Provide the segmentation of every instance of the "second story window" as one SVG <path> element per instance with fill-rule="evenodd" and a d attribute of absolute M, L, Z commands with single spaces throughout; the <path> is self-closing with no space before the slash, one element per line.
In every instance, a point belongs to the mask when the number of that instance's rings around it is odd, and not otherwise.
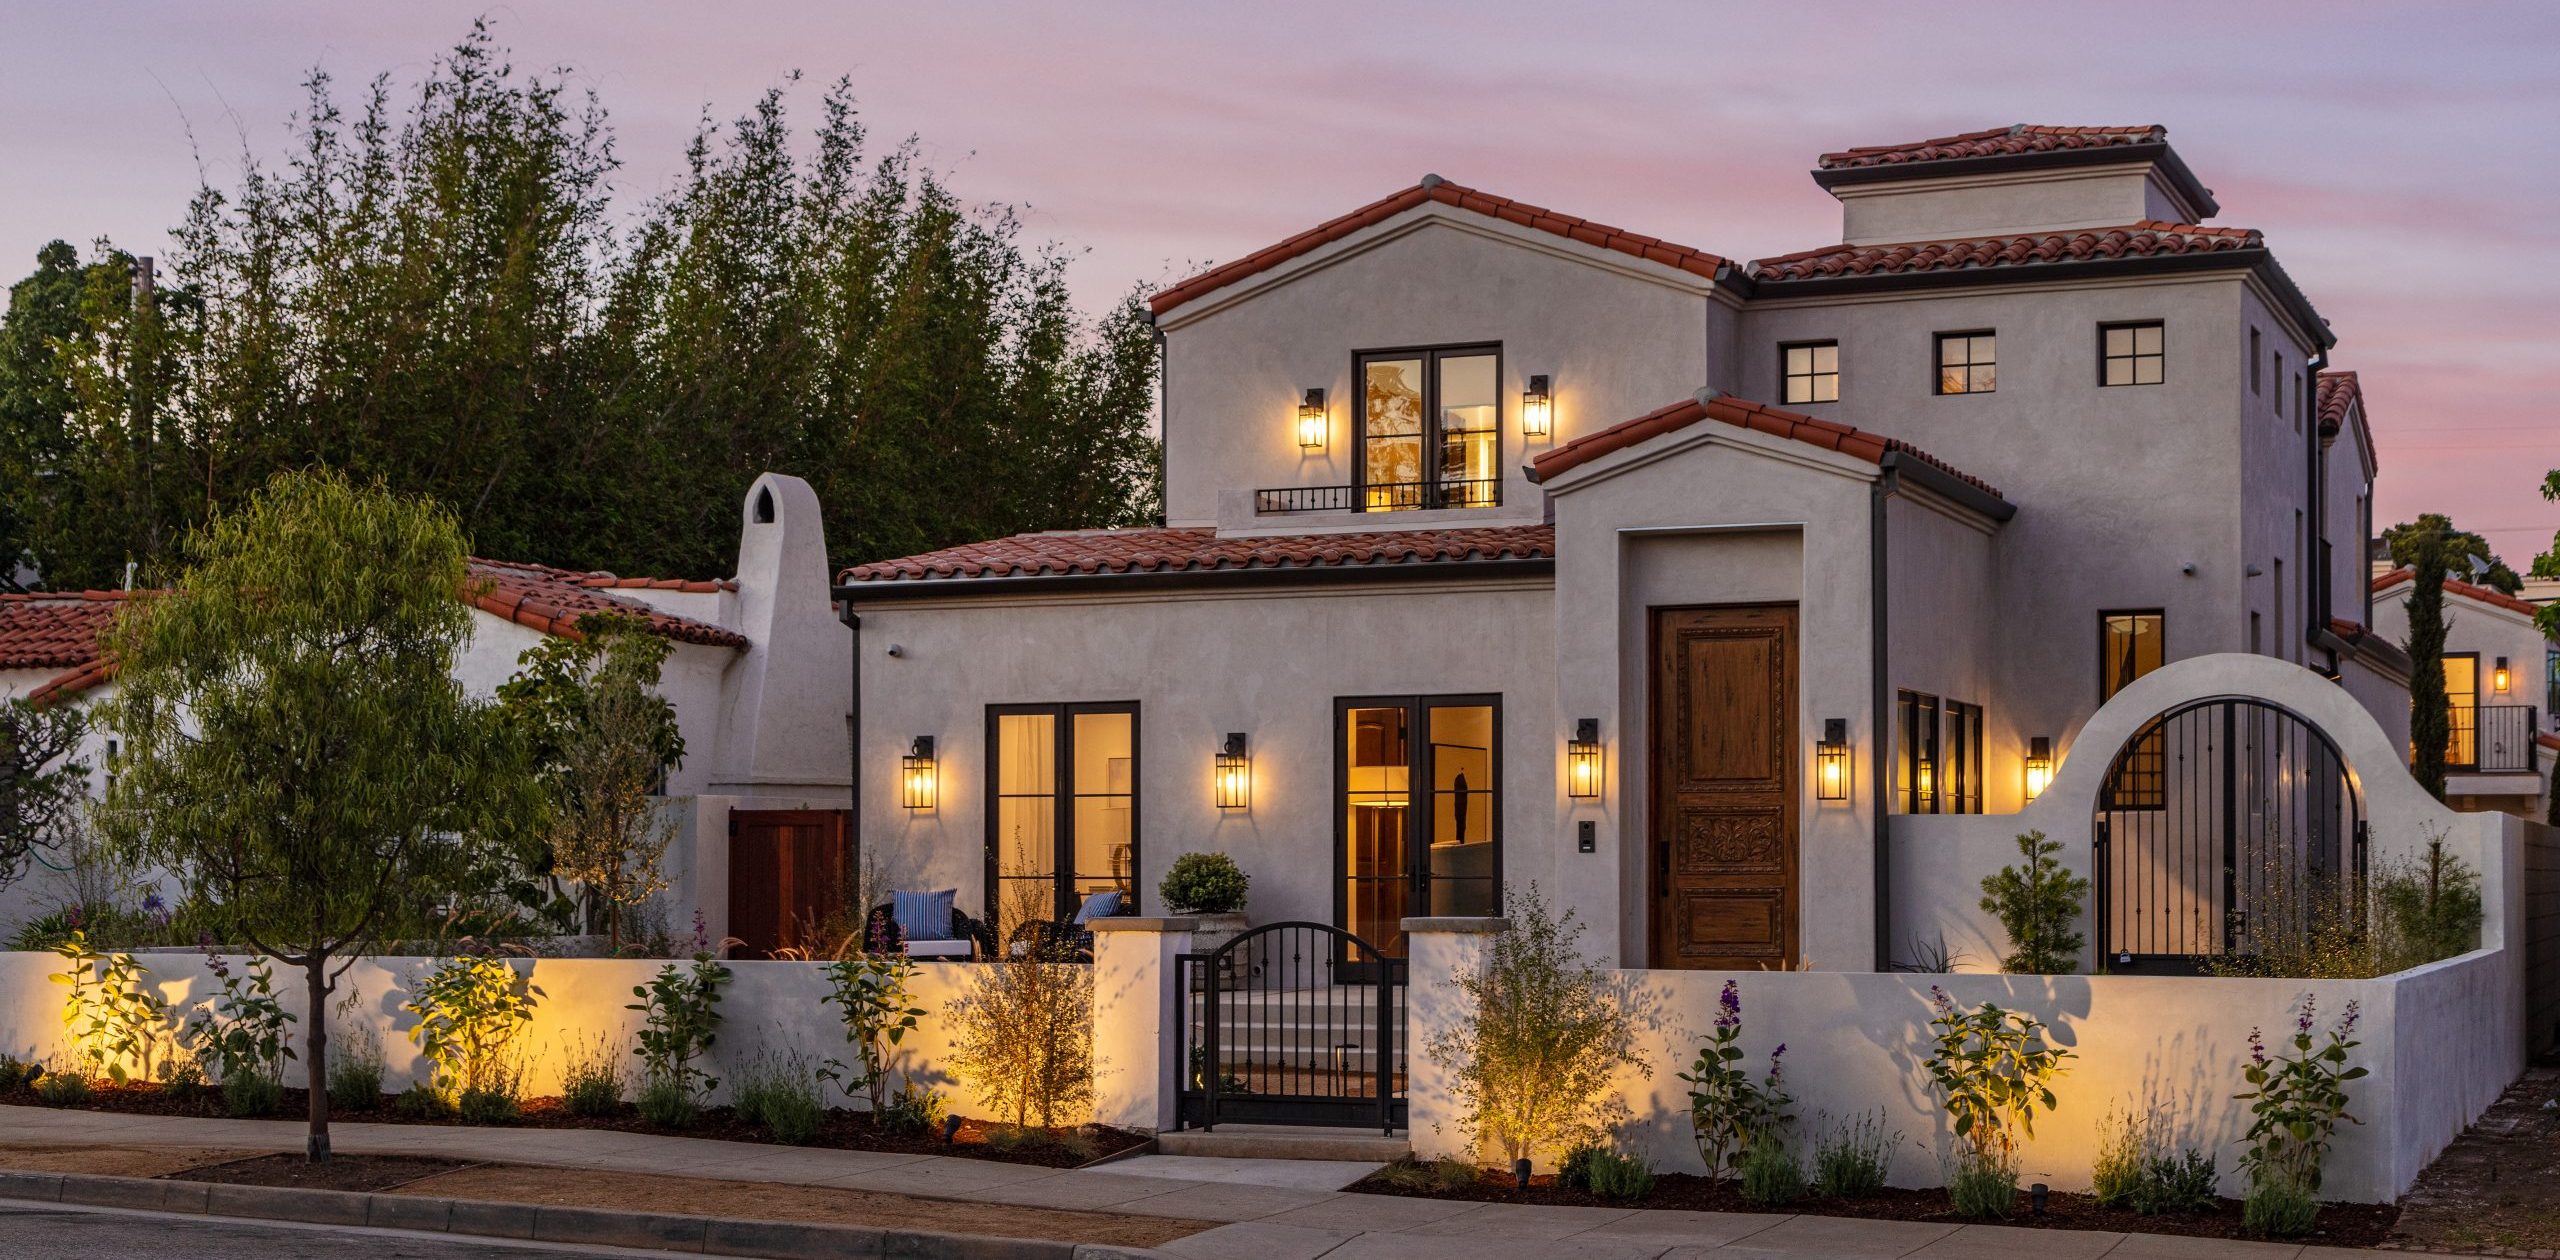
<path fill-rule="evenodd" d="M 1993 392 L 1996 386 L 1996 336 L 1991 330 L 1974 332 L 1942 333 L 1936 335 L 1938 374 L 1937 394 L 1945 395 Z"/>
<path fill-rule="evenodd" d="M 1832 402 L 1839 398 L 1839 349 L 1836 341 L 1783 344 L 1780 349 L 1782 376 L 1782 403 L 1789 405 Z"/>
<path fill-rule="evenodd" d="M 2101 386 L 2159 385 L 2164 379 L 2163 326 L 2159 321 L 2137 323 L 2105 324 L 2100 326 L 2101 372 Z"/>
<path fill-rule="evenodd" d="M 1362 383 L 1359 411 L 1361 506 L 1366 510 L 1494 506 L 1500 502 L 1500 460 L 1499 347 L 1480 346 L 1453 349 L 1380 352 L 1360 355 Z"/>

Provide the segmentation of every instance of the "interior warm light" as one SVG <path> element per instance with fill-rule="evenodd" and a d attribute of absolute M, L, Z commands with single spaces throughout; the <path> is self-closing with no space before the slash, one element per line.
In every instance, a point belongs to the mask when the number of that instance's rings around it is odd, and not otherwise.
<path fill-rule="evenodd" d="M 1848 800 L 1850 789 L 1849 751 L 1846 734 L 1846 718 L 1826 719 L 1823 738 L 1816 746 L 1816 779 L 1817 799 L 1835 801 Z"/>
<path fill-rule="evenodd" d="M 1568 791 L 1570 797 L 1586 799 L 1599 797 L 1602 777 L 1602 753 L 1599 737 L 1598 719 L 1584 718 L 1578 720 L 1574 735 L 1568 742 Z"/>
<path fill-rule="evenodd" d="M 2038 736 L 2031 739 L 2030 750 L 2025 760 L 2025 797 L 2030 801 L 2037 799 L 2050 783 L 2053 771 L 2050 737 Z"/>
<path fill-rule="evenodd" d="M 1304 398 L 1297 410 L 1297 440 L 1302 450 L 1320 450 L 1326 445 L 1329 427 L 1324 389 L 1312 388 L 1305 391 Z"/>
<path fill-rule="evenodd" d="M 1242 810 L 1250 808 L 1251 772 L 1245 733 L 1227 733 L 1224 743 L 1215 758 L 1214 793 L 1216 807 L 1222 810 Z"/>
<path fill-rule="evenodd" d="M 937 783 L 934 736 L 916 736 L 901 763 L 901 804 L 909 810 L 929 810 L 935 807 Z"/>
<path fill-rule="evenodd" d="M 1523 435 L 1530 438 L 1547 438 L 1552 431 L 1552 402 L 1548 375 L 1531 375 L 1522 399 L 1521 419 Z"/>
<path fill-rule="evenodd" d="M 1931 762 L 1922 759 L 1915 767 L 1915 781 L 1918 812 L 1934 812 L 1935 801 L 1934 786 L 1934 767 Z"/>
<path fill-rule="evenodd" d="M 2493 687 L 2495 692 L 2504 694 L 2510 690 L 2511 678 L 2508 657 L 2500 656 L 2495 659 L 2493 674 Z"/>

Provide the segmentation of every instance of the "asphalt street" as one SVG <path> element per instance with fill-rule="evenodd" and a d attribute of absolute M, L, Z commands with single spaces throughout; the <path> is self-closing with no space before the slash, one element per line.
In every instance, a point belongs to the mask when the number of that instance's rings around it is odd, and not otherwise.
<path fill-rule="evenodd" d="M 227 1218 L 100 1211 L 35 1204 L 0 1203 L 0 1260 L 358 1260 L 533 1260 L 553 1256 L 662 1256 L 666 1254 L 615 1248 L 582 1248 L 344 1228 L 261 1223 Z"/>

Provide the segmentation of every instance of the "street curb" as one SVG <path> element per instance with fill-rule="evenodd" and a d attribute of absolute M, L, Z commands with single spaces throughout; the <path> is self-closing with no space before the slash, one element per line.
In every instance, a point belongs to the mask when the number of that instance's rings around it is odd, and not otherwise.
<path fill-rule="evenodd" d="M 1168 1253 L 1149 1248 L 805 1222 L 738 1219 L 282 1187 L 247 1186 L 88 1174 L 0 1170 L 0 1199 L 95 1207 L 532 1240 L 578 1245 L 611 1246 L 770 1260 L 1174 1260 Z M 966 1212 L 969 1204 L 954 1202 L 954 1212 Z"/>

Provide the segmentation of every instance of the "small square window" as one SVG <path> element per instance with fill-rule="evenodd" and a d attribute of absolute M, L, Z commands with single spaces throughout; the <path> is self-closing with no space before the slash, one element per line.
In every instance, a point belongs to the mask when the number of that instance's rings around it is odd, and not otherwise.
<path fill-rule="evenodd" d="M 1990 331 L 1963 333 L 1941 333 L 1937 335 L 1937 393 L 1944 395 L 1994 392 L 1996 386 L 1996 335 Z"/>
<path fill-rule="evenodd" d="M 2164 379 L 2163 324 L 2154 322 L 2100 325 L 2102 361 L 2100 383 L 2104 386 L 2158 385 Z"/>
<path fill-rule="evenodd" d="M 1782 403 L 1789 404 L 1834 402 L 1839 398 L 1839 349 L 1836 341 L 1781 345 L 1783 391 Z"/>

